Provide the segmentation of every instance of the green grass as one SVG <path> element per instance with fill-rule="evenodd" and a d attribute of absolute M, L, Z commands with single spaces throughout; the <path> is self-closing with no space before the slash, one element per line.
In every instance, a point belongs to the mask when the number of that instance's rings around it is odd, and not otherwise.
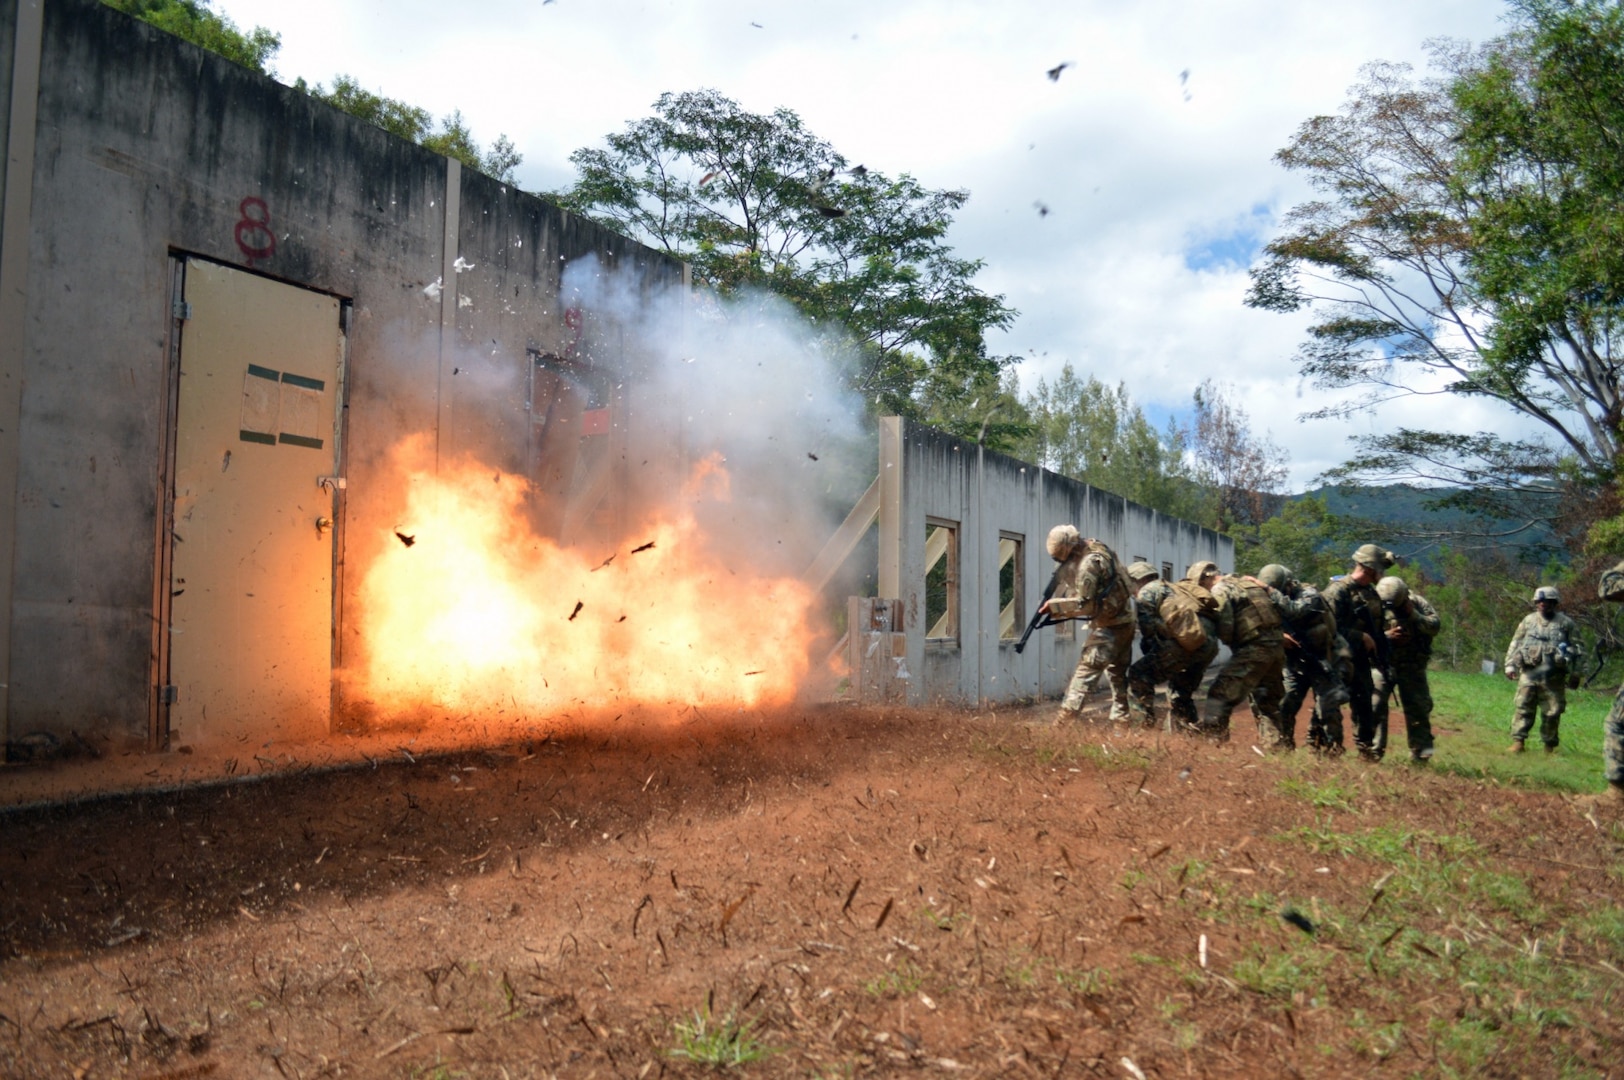
<path fill-rule="evenodd" d="M 672 1029 L 678 1044 L 667 1052 L 669 1056 L 721 1068 L 729 1068 L 763 1059 L 774 1052 L 753 1035 L 753 1021 L 740 1021 L 732 1014 L 720 1019 L 712 1017 L 708 1008 L 694 1011 L 690 1019 L 676 1021 Z"/>
<path fill-rule="evenodd" d="M 1567 708 L 1561 720 L 1561 747 L 1555 755 L 1547 755 L 1539 742 L 1537 722 L 1524 755 L 1507 754 L 1515 684 L 1501 677 L 1430 670 L 1428 677 L 1435 705 L 1432 721 L 1438 742 L 1432 768 L 1469 777 L 1534 788 L 1573 792 L 1597 792 L 1604 788 L 1601 753 L 1603 723 L 1611 704 L 1611 694 L 1588 690 L 1568 691 Z M 1394 723 L 1389 732 L 1389 757 L 1404 753 L 1402 724 Z"/>

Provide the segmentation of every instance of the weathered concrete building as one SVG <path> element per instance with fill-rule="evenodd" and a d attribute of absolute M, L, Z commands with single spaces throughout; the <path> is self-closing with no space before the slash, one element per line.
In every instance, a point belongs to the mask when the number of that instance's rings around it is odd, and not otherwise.
<path fill-rule="evenodd" d="M 94 0 L 0 0 L 0 507 L 0 737 L 73 732 L 122 746 L 324 735 L 343 712 L 339 681 L 357 629 L 344 615 L 396 502 L 386 458 L 404 432 L 426 433 L 442 461 L 466 451 L 531 484 L 535 530 L 567 540 L 677 486 L 686 466 L 680 417 L 638 404 L 651 346 L 626 319 L 568 296 L 563 267 L 590 256 L 644 297 L 685 290 L 686 266 L 107 8 Z M 1231 563 L 1229 541 L 937 432 L 886 422 L 871 514 L 881 522 L 880 588 L 901 601 L 898 653 L 906 700 L 975 703 L 1058 693 L 1080 646 L 1075 634 L 1048 634 L 1021 659 L 1009 648 L 1049 571 L 1041 540 L 1051 523 L 1070 520 L 1133 556 L 1179 568 L 1197 556 Z"/>
<path fill-rule="evenodd" d="M 637 362 L 635 341 L 560 297 L 561 266 L 589 253 L 655 287 L 684 282 L 685 266 L 89 0 L 0 0 L 0 144 L 6 146 L 0 267 L 0 719 L 11 737 L 38 730 L 94 732 L 117 742 L 163 746 L 172 732 L 202 739 L 228 710 L 238 730 L 289 735 L 327 731 L 333 707 L 333 665 L 344 661 L 345 562 L 363 556 L 344 537 L 380 514 L 379 460 L 402 431 L 432 431 L 442 456 L 468 449 L 544 487 L 564 474 L 547 445 L 570 419 L 569 474 L 582 453 L 615 495 L 660 477 L 614 473 L 637 439 L 665 446 L 671 433 L 606 423 L 616 385 Z M 582 417 L 599 445 L 582 450 Z"/>

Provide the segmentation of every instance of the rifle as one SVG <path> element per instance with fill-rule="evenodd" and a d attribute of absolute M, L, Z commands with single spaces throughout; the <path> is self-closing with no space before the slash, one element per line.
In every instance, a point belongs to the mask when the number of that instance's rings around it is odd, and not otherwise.
<path fill-rule="evenodd" d="M 1044 591 L 1037 609 L 1014 647 L 1014 651 L 1018 654 L 1022 653 L 1031 635 L 1037 630 L 1047 626 L 1056 625 L 1060 620 L 1053 619 L 1043 609 L 1043 604 L 1051 599 L 1059 584 L 1061 567 L 1065 564 L 1059 564 Z"/>

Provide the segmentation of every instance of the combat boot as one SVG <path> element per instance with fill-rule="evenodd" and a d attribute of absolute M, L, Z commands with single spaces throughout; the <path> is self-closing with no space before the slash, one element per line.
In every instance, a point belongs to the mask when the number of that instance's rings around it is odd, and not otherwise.
<path fill-rule="evenodd" d="M 1522 754 L 1524 751 L 1524 740 L 1518 739 L 1513 741 L 1506 751 L 1510 754 Z"/>

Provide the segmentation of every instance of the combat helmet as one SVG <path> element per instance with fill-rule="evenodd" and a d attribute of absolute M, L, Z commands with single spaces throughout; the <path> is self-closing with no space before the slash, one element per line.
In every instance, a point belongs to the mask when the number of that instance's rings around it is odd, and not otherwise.
<path fill-rule="evenodd" d="M 1138 582 L 1159 577 L 1159 572 L 1156 567 L 1149 563 L 1141 560 L 1130 564 L 1126 569 L 1126 574 L 1131 581 Z"/>
<path fill-rule="evenodd" d="M 1189 568 L 1185 579 L 1191 582 L 1199 584 L 1201 578 L 1207 574 L 1219 574 L 1220 570 L 1216 563 L 1209 561 L 1199 561 L 1192 564 Z"/>
<path fill-rule="evenodd" d="M 1270 587 L 1283 592 L 1288 590 L 1292 580 L 1292 575 L 1288 568 L 1280 564 L 1269 564 L 1262 567 L 1256 575 L 1259 580 Z"/>
<path fill-rule="evenodd" d="M 1046 548 L 1050 556 L 1057 562 L 1065 562 L 1083 541 L 1075 526 L 1068 524 L 1056 525 L 1049 533 L 1046 542 Z"/>
<path fill-rule="evenodd" d="M 1405 604 L 1409 597 L 1409 587 L 1403 579 L 1395 576 L 1386 576 L 1379 580 L 1374 588 L 1385 605 L 1393 606 Z"/>
<path fill-rule="evenodd" d="M 1357 565 L 1366 567 L 1373 570 L 1384 571 L 1392 567 L 1396 561 L 1396 556 L 1391 552 L 1385 550 L 1374 544 L 1364 544 L 1357 548 L 1352 555 L 1352 561 Z"/>
<path fill-rule="evenodd" d="M 1548 601 L 1560 604 L 1560 597 L 1559 590 L 1553 586 L 1542 586 L 1536 589 L 1533 598 L 1533 603 L 1537 604 L 1543 601 Z"/>

